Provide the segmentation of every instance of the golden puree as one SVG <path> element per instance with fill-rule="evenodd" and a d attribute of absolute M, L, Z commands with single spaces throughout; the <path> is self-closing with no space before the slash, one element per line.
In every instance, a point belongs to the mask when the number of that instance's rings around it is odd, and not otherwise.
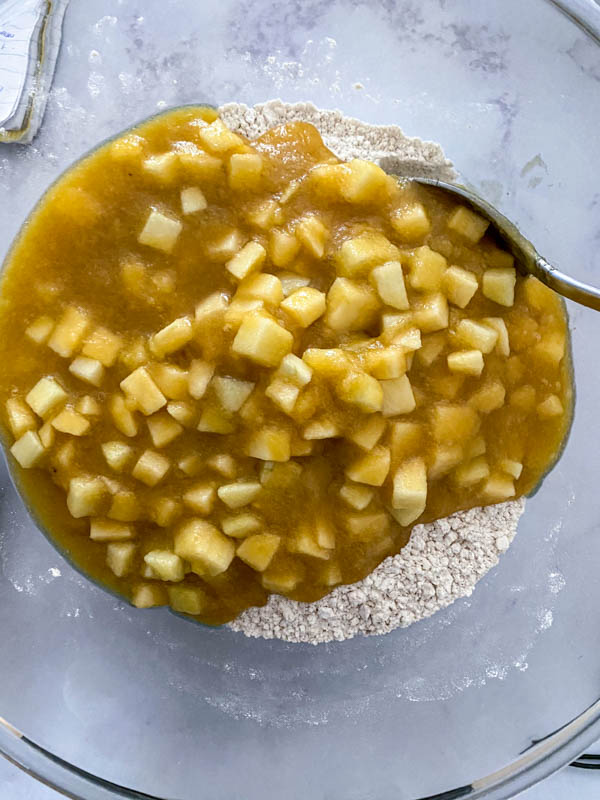
<path fill-rule="evenodd" d="M 144 607 L 165 604 L 210 623 L 227 621 L 274 592 L 305 601 L 317 600 L 338 584 L 356 582 L 407 542 L 412 525 L 442 517 L 460 509 L 507 500 L 531 491 L 554 460 L 568 428 L 572 398 L 566 318 L 560 299 L 534 279 L 522 277 L 486 231 L 485 221 L 441 192 L 394 179 L 367 161 L 339 162 L 309 123 L 291 123 L 271 130 L 252 143 L 228 129 L 209 108 L 183 108 L 152 119 L 88 155 L 51 188 L 26 224 L 6 263 L 0 294 L 0 398 L 3 430 L 24 497 L 53 538 L 85 572 Z"/>

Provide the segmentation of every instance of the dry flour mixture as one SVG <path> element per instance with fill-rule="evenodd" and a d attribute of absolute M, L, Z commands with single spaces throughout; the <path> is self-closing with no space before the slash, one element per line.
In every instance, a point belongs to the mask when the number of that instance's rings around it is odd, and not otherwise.
<path fill-rule="evenodd" d="M 425 618 L 457 599 L 471 594 L 477 582 L 493 567 L 514 538 L 526 501 L 519 500 L 461 512 L 436 522 L 414 527 L 409 542 L 398 555 L 386 559 L 368 576 L 356 584 L 338 587 L 316 603 L 301 603 L 272 594 L 264 607 L 248 609 L 229 625 L 232 629 L 253 637 L 277 638 L 292 642 L 318 643 L 351 638 L 357 634 L 382 634 Z M 343 116 L 340 111 L 318 109 L 310 103 L 288 104 L 275 100 L 250 108 L 242 104 L 229 104 L 219 109 L 223 119 L 229 126 L 250 138 L 255 138 L 273 126 L 295 120 L 301 120 L 314 124 L 320 132 L 326 145 L 339 157 L 346 160 L 356 157 L 370 159 L 389 171 L 403 176 L 424 175 L 447 180 L 455 177 L 455 172 L 438 144 L 407 137 L 397 126 L 376 126 Z"/>

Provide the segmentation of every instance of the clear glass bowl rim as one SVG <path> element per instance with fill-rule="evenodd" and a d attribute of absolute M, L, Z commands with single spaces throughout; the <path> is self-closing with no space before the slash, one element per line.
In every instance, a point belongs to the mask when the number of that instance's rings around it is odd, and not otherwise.
<path fill-rule="evenodd" d="M 600 738 L 600 696 L 594 703 L 543 740 L 534 744 L 509 765 L 463 786 L 452 788 L 432 796 L 417 798 L 413 800 L 509 800 L 572 762 L 591 744 Z M 0 717 L 0 755 L 34 779 L 65 796 L 77 800 L 174 800 L 174 798 L 163 798 L 118 785 L 83 770 L 45 749 Z M 562 13 L 600 47 L 600 6 L 596 0 L 544 0 Z"/>

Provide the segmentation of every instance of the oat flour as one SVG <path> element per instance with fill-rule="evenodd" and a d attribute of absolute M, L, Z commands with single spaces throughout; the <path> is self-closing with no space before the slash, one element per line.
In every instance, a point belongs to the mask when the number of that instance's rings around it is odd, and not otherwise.
<path fill-rule="evenodd" d="M 477 582 L 493 567 L 514 538 L 526 502 L 522 499 L 497 505 L 460 512 L 442 520 L 413 528 L 409 542 L 398 555 L 387 558 L 368 576 L 356 584 L 338 587 L 316 603 L 302 603 L 272 594 L 265 606 L 246 610 L 228 627 L 252 637 L 277 638 L 292 642 L 318 643 L 351 638 L 357 634 L 371 635 L 387 633 L 398 627 L 405 627 L 472 593 Z M 340 111 L 318 109 L 310 103 L 287 104 L 276 100 L 250 108 L 242 104 L 227 104 L 219 110 L 228 126 L 253 139 L 272 126 L 294 120 L 310 122 L 318 128 L 327 146 L 341 159 L 360 157 L 375 161 L 388 171 L 404 176 L 421 175 L 452 179 L 455 172 L 438 144 L 407 137 L 397 126 L 376 126 L 343 116 Z"/>

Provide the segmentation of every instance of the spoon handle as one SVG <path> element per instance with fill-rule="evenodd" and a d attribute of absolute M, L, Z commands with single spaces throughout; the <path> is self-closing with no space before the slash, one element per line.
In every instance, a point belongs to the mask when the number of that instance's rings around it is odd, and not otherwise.
<path fill-rule="evenodd" d="M 550 264 L 546 259 L 536 253 L 531 272 L 543 283 L 562 296 L 594 310 L 600 311 L 600 290 L 594 287 L 581 282 L 563 273 Z"/>

